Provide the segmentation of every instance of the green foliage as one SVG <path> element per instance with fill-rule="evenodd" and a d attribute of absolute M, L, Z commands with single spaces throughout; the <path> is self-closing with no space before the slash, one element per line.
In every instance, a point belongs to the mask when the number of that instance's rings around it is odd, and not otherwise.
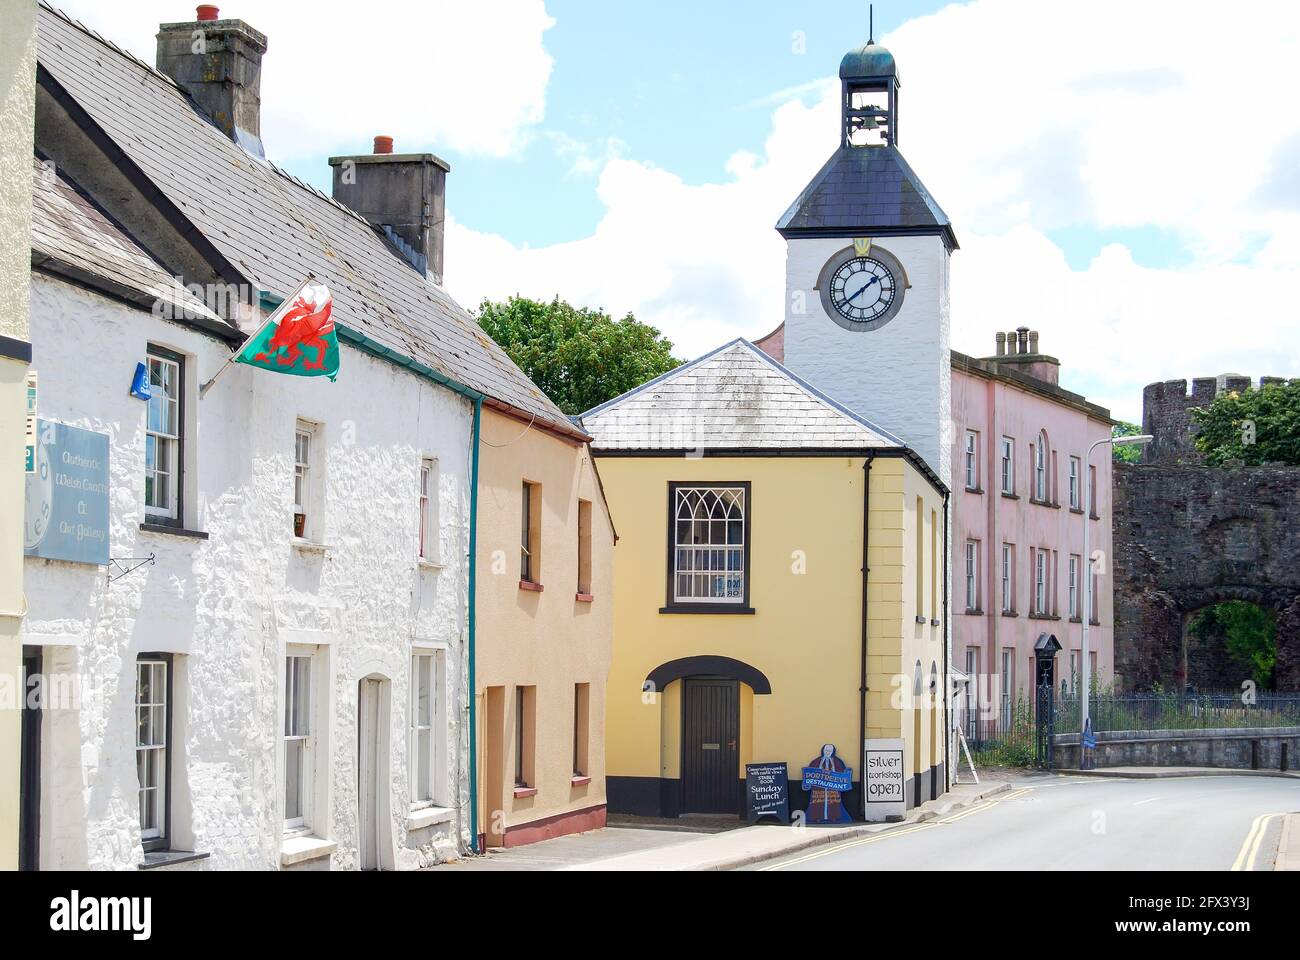
<path fill-rule="evenodd" d="M 1276 619 L 1273 613 L 1249 602 L 1233 600 L 1220 603 L 1200 611 L 1191 618 L 1187 632 L 1202 639 L 1222 640 L 1230 656 L 1242 666 L 1252 671 L 1252 677 L 1258 686 L 1268 690 L 1272 688 L 1276 653 Z"/>
<path fill-rule="evenodd" d="M 1194 443 L 1211 465 L 1220 466 L 1229 461 L 1239 461 L 1247 465 L 1274 463 L 1300 465 L 1300 380 L 1283 384 L 1271 384 L 1260 389 L 1250 388 L 1242 392 L 1232 391 L 1218 395 L 1208 408 L 1192 411 L 1193 422 L 1200 428 Z"/>
<path fill-rule="evenodd" d="M 1132 463 L 1141 463 L 1141 446 L 1132 446 L 1112 445 L 1113 460 L 1117 462 Z M 1141 426 L 1127 422 L 1119 422 L 1112 427 L 1112 437 L 1116 438 L 1137 435 L 1141 433 Z"/>
<path fill-rule="evenodd" d="M 505 303 L 483 302 L 479 309 L 477 321 L 523 371 L 568 415 L 581 413 L 638 386 L 682 364 L 671 355 L 672 344 L 653 327 L 640 323 L 630 314 L 617 322 L 602 311 L 575 307 L 557 298 L 547 304 L 514 296 Z"/>

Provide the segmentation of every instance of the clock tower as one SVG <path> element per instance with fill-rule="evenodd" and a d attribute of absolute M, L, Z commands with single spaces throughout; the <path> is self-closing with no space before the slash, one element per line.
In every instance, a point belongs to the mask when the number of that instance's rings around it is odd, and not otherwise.
<path fill-rule="evenodd" d="M 839 147 L 776 225 L 787 244 L 787 291 L 784 332 L 784 365 L 835 399 L 894 434 L 923 457 L 945 482 L 951 477 L 949 259 L 957 244 L 950 222 L 898 150 L 900 82 L 893 56 L 883 46 L 871 42 L 847 54 L 841 64 L 841 123 Z"/>

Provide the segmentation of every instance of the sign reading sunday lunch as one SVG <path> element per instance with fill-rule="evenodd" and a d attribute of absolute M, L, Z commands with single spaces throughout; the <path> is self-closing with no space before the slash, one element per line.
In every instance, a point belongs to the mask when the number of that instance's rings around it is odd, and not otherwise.
<path fill-rule="evenodd" d="M 34 470 L 26 476 L 24 547 L 26 556 L 106 566 L 109 561 L 108 535 L 109 517 L 109 440 L 107 435 L 44 420 L 37 420 Z"/>

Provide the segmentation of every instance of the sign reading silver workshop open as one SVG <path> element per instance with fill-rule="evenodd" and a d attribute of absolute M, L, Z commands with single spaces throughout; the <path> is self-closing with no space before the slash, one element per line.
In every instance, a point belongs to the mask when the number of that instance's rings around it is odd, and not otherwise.
<path fill-rule="evenodd" d="M 868 739 L 864 743 L 863 783 L 866 794 L 865 819 L 869 822 L 877 822 L 899 820 L 904 816 L 906 805 L 904 768 L 904 741 L 900 739 Z"/>

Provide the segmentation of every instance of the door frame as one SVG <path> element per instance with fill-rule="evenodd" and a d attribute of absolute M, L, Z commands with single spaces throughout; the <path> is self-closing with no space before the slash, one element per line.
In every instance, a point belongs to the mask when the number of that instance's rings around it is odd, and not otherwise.
<path fill-rule="evenodd" d="M 41 793 L 43 702 L 32 709 L 28 708 L 28 678 L 33 673 L 27 669 L 29 662 L 34 662 L 37 676 L 43 672 L 45 654 L 40 646 L 26 646 L 21 651 L 22 698 L 20 746 L 19 861 L 19 869 L 23 871 L 36 871 L 40 869 Z"/>
<path fill-rule="evenodd" d="M 680 730 L 679 739 L 680 756 L 679 760 L 680 782 L 678 803 L 679 811 L 683 814 L 698 813 L 687 809 L 687 765 L 686 758 L 687 736 L 687 711 L 689 688 L 694 681 L 729 684 L 733 688 L 735 708 L 734 715 L 736 738 L 736 763 L 732 785 L 728 789 L 735 792 L 735 814 L 740 817 L 744 816 L 740 787 L 739 760 L 741 754 L 740 681 L 730 677 L 705 675 L 682 677 Z"/>
<path fill-rule="evenodd" d="M 363 734 L 368 696 L 374 698 L 374 730 L 373 789 L 369 799 L 373 806 L 375 829 L 370 841 L 374 845 L 375 869 L 381 871 L 395 869 L 395 856 L 392 837 L 391 796 L 391 766 L 392 684 L 390 678 L 383 674 L 373 673 L 362 677 L 358 682 L 357 721 L 357 869 L 364 870 L 365 810 L 366 797 L 363 788 L 364 765 L 363 754 L 365 740 Z M 367 684 L 375 683 L 373 694 L 366 694 Z"/>

